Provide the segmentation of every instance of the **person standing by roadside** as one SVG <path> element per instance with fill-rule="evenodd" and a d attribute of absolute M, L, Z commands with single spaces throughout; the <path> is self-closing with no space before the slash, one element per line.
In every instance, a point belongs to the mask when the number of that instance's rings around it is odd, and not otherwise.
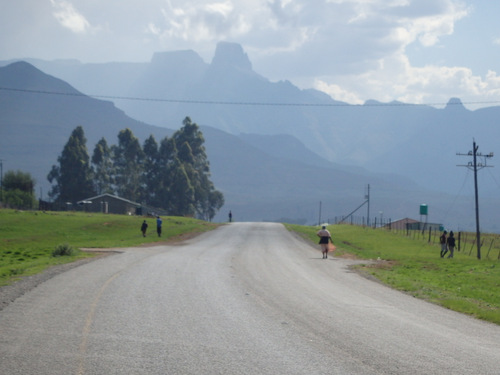
<path fill-rule="evenodd" d="M 148 226 L 148 225 L 146 221 L 147 220 L 144 220 L 141 226 L 141 231 L 143 235 L 143 237 L 146 237 L 146 233 Z"/>
<path fill-rule="evenodd" d="M 440 254 L 442 259 L 448 250 L 447 247 L 447 231 L 445 230 L 440 237 L 441 252 Z"/>
<path fill-rule="evenodd" d="M 450 253 L 448 257 L 449 258 L 453 258 L 455 245 L 455 240 L 453 231 L 450 231 L 449 236 L 447 239 L 447 246 Z"/>
<path fill-rule="evenodd" d="M 233 212 L 229 211 L 228 218 L 229 218 L 229 222 L 232 222 L 232 213 Z"/>
<path fill-rule="evenodd" d="M 331 241 L 331 236 L 330 232 L 326 229 L 326 226 L 322 226 L 322 229 L 317 232 L 317 236 L 320 237 L 319 243 L 321 246 L 322 251 L 323 255 L 323 259 L 327 259 L 329 241 Z"/>
<path fill-rule="evenodd" d="M 162 229 L 162 218 L 161 220 L 160 216 L 157 216 L 156 222 L 157 224 L 157 231 L 158 237 L 161 237 Z"/>

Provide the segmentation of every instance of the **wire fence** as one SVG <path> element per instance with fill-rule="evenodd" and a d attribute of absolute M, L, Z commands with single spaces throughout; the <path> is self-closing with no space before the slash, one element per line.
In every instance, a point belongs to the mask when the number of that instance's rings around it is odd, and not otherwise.
<path fill-rule="evenodd" d="M 430 224 L 419 222 L 408 223 L 404 225 L 393 223 L 391 219 L 375 218 L 369 221 L 364 217 L 357 217 L 351 216 L 346 220 L 342 217 L 336 217 L 332 220 L 328 220 L 328 223 L 354 225 L 389 231 L 390 232 L 429 244 L 440 245 L 440 237 L 442 233 L 442 228 L 435 224 Z M 481 233 L 481 242 L 480 246 L 481 258 L 492 260 L 500 260 L 500 234 Z M 456 240 L 456 246 L 455 250 L 463 254 L 475 257 L 477 256 L 477 242 L 476 233 L 461 231 L 454 231 Z"/>

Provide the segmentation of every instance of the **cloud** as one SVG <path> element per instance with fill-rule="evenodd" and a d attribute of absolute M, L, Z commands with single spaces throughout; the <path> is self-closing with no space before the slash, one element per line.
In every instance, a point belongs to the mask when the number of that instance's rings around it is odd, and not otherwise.
<path fill-rule="evenodd" d="M 248 54 L 255 71 L 272 80 L 289 80 L 303 88 L 315 87 L 331 94 L 335 99 L 355 103 L 370 99 L 389 101 L 394 99 L 421 102 L 446 102 L 449 96 L 477 98 L 498 94 L 498 77 L 495 72 L 500 41 L 499 33 L 490 27 L 497 24 L 494 15 L 500 8 L 494 1 L 482 4 L 468 0 L 105 0 L 17 0 L 8 4 L 5 12 L 0 12 L 0 24 L 4 37 L 0 37 L 0 56 L 11 59 L 20 56 L 50 58 L 75 58 L 85 61 L 148 61 L 155 51 L 193 49 L 209 62 L 219 41 L 239 42 Z M 479 23 L 484 27 L 478 37 L 488 41 L 491 48 L 475 49 L 482 56 L 475 60 L 463 56 L 463 36 L 468 28 Z M 488 25 L 485 21 L 485 13 L 493 17 Z M 72 32 L 60 33 L 61 26 Z"/>
<path fill-rule="evenodd" d="M 249 32 L 249 24 L 243 14 L 239 13 L 231 1 L 219 2 L 188 2 L 168 0 L 165 7 L 161 10 L 163 17 L 162 24 L 150 23 L 150 28 L 156 30 L 156 34 L 165 40 L 170 39 L 179 40 L 185 42 L 190 42 L 197 43 L 201 41 L 210 42 L 230 37 L 235 37 Z"/>
<path fill-rule="evenodd" d="M 433 5 L 441 5 L 433 11 L 418 17 L 411 16 L 403 18 L 400 22 L 407 24 L 407 28 L 411 36 L 418 39 L 421 44 L 426 47 L 436 45 L 439 41 L 441 37 L 453 34 L 455 23 L 470 14 L 471 9 L 464 6 L 463 4 L 450 1 L 443 1 L 441 2 L 433 2 Z"/>
<path fill-rule="evenodd" d="M 332 97 L 339 101 L 346 102 L 352 104 L 362 104 L 363 100 L 356 93 L 348 91 L 347 89 L 340 86 L 336 84 L 329 84 L 319 79 L 316 79 L 313 85 L 317 90 L 322 91 L 328 94 Z"/>
<path fill-rule="evenodd" d="M 249 55 L 255 70 L 273 80 L 288 79 L 302 87 L 314 87 L 331 95 L 334 99 L 358 104 L 373 98 L 383 101 L 398 100 L 419 103 L 429 102 L 444 103 L 452 96 L 469 96 L 474 99 L 481 93 L 498 91 L 497 78 L 475 76 L 471 68 L 441 66 L 435 63 L 421 67 L 413 67 L 406 53 L 407 47 L 418 45 L 421 51 L 440 47 L 443 39 L 453 35 L 457 22 L 469 16 L 472 10 L 462 0 L 314 0 L 190 0 L 167 0 L 162 3 L 161 17 L 147 23 L 143 29 L 165 49 L 185 49 L 187 45 L 205 57 L 212 56 L 217 42 L 223 40 L 241 43 Z"/>
<path fill-rule="evenodd" d="M 54 16 L 62 26 L 72 31 L 73 33 L 80 34 L 86 33 L 90 28 L 90 24 L 84 16 L 78 12 L 70 2 L 63 0 L 50 0 L 54 10 L 53 13 Z"/>
<path fill-rule="evenodd" d="M 385 102 L 396 100 L 407 103 L 424 104 L 432 104 L 439 107 L 445 105 L 451 97 L 459 96 L 470 107 L 479 107 L 488 100 L 497 101 L 500 94 L 500 78 L 495 72 L 490 71 L 483 77 L 474 74 L 470 68 L 462 67 L 452 67 L 433 65 L 421 67 L 413 67 L 405 56 L 399 58 L 384 59 L 383 63 L 376 69 L 356 75 L 348 75 L 331 77 L 324 79 L 316 79 L 314 85 L 316 89 L 326 92 L 335 99 L 358 104 L 367 100 L 375 98 L 380 101 Z"/>
<path fill-rule="evenodd" d="M 417 44 L 422 51 L 440 47 L 441 39 L 453 35 L 456 23 L 470 14 L 471 9 L 460 1 L 446 0 L 365 0 L 327 0 L 317 2 L 314 7 L 304 7 L 300 13 L 288 12 L 279 13 L 279 26 L 284 33 L 290 28 L 297 32 L 299 26 L 307 31 L 306 36 L 292 48 L 262 46 L 253 65 L 267 76 L 279 79 L 294 77 L 293 81 L 303 87 L 314 87 L 329 94 L 336 100 L 358 103 L 375 98 L 382 101 L 398 100 L 417 103 L 430 102 L 446 103 L 450 96 L 465 95 L 476 96 L 495 85 L 493 78 L 475 76 L 470 68 L 440 66 L 436 64 L 419 67 L 413 66 L 406 53 L 408 47 Z M 305 5 L 306 1 L 288 1 L 288 7 L 292 3 Z M 271 53 L 258 55 L 264 50 Z"/>

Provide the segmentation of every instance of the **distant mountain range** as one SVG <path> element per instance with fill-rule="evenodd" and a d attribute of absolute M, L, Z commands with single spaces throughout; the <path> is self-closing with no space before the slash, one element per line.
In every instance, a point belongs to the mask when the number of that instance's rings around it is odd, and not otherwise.
<path fill-rule="evenodd" d="M 310 223 L 318 221 L 318 204 L 322 202 L 324 219 L 347 214 L 363 202 L 366 185 L 372 185 L 372 215 L 396 218 L 417 216 L 419 203 L 429 203 L 431 221 L 471 228 L 474 223 L 468 187 L 466 197 L 462 197 L 466 169 L 455 167 L 471 160 L 455 155 L 459 151 L 466 152 L 471 149 L 473 137 L 491 152 L 491 140 L 498 140 L 500 107 L 471 111 L 465 109 L 458 99 L 452 99 L 444 109 L 422 106 L 370 102 L 357 106 L 334 101 L 323 93 L 313 90 L 300 90 L 289 82 L 271 82 L 253 71 L 247 56 L 238 44 L 220 43 L 212 62 L 208 65 L 192 50 L 156 54 L 150 63 L 81 64 L 75 61 L 0 62 L 0 88 L 10 88 L 18 91 L 0 89 L 0 158 L 4 159 L 4 170 L 16 168 L 27 170 L 35 176 L 43 190 L 49 189 L 45 178 L 73 129 L 78 125 L 84 126 L 90 154 L 98 139 L 103 136 L 113 144 L 120 129 L 128 127 L 143 141 L 151 133 L 159 140 L 181 126 L 183 117 L 189 116 L 202 127 L 215 184 L 225 195 L 227 204 L 216 218 L 223 221 L 231 208 L 237 220 L 273 220 L 286 219 Z M 483 227 L 496 232 L 495 214 L 498 207 L 498 186 L 484 187 L 487 203 L 482 211 Z M 356 215 L 367 214 L 365 208 Z"/>

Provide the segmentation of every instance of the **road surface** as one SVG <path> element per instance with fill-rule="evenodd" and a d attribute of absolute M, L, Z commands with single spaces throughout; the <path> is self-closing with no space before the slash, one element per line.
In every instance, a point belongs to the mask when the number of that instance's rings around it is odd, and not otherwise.
<path fill-rule="evenodd" d="M 500 328 L 416 299 L 364 278 L 348 269 L 349 261 L 335 258 L 323 260 L 320 251 L 293 236 L 279 223 L 232 223 L 177 245 L 123 249 L 123 253 L 102 258 L 67 271 L 39 285 L 0 312 L 0 374 L 78 374 L 287 374 L 475 374 L 500 374 Z"/>

